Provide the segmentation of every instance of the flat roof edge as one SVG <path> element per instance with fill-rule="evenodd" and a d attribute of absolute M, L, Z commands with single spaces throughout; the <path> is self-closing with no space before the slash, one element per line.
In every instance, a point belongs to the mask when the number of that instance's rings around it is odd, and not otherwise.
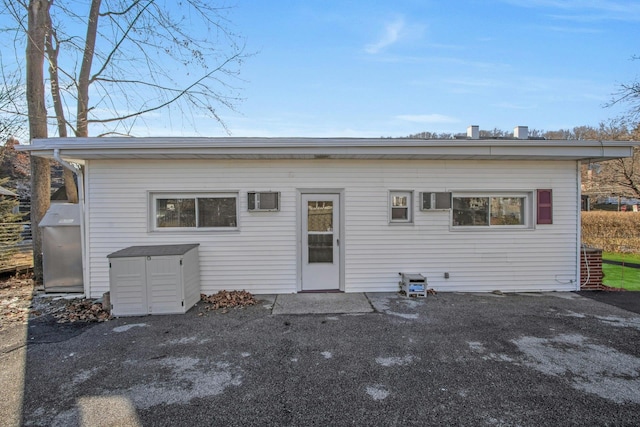
<path fill-rule="evenodd" d="M 33 140 L 33 144 L 15 146 L 20 151 L 30 151 L 34 156 L 51 157 L 54 150 L 58 149 L 63 157 L 82 160 L 99 159 L 126 159 L 165 158 L 169 159 L 210 158 L 264 159 L 273 158 L 450 158 L 520 158 L 524 159 L 549 158 L 582 160 L 589 159 L 599 160 L 632 156 L 633 147 L 640 145 L 638 141 L 552 140 L 519 140 L 515 139 L 495 140 L 491 139 L 475 140 L 426 140 L 399 138 L 221 138 L 168 137 L 120 138 L 54 138 Z"/>

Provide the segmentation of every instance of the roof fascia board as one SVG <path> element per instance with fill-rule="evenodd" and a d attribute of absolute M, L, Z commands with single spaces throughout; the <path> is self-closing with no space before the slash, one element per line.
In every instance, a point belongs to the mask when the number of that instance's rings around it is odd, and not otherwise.
<path fill-rule="evenodd" d="M 143 138 L 55 138 L 34 140 L 32 145 L 20 145 L 15 148 L 21 151 L 30 151 L 33 156 L 52 158 L 54 150 L 58 149 L 63 157 L 75 161 L 97 159 L 178 159 L 182 158 L 259 159 L 278 158 L 282 159 L 305 158 L 340 158 L 451 159 L 520 159 L 603 160 L 631 156 L 637 142 L 627 141 L 510 140 L 441 140 L 329 138 L 178 138 L 147 137 Z"/>

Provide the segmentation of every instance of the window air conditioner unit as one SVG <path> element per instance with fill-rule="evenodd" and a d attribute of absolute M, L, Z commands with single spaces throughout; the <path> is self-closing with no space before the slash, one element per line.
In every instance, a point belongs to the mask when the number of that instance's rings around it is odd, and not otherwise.
<path fill-rule="evenodd" d="M 280 205 L 279 206 L 280 196 L 280 192 L 248 192 L 248 211 L 279 211 Z"/>
<path fill-rule="evenodd" d="M 431 210 L 445 210 L 451 208 L 451 192 L 421 192 L 421 203 L 420 208 L 422 211 Z"/>

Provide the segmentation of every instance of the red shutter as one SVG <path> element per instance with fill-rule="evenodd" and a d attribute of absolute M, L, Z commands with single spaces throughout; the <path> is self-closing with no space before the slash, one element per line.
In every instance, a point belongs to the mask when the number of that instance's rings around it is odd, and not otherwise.
<path fill-rule="evenodd" d="M 552 189 L 537 189 L 537 224 L 552 224 Z"/>

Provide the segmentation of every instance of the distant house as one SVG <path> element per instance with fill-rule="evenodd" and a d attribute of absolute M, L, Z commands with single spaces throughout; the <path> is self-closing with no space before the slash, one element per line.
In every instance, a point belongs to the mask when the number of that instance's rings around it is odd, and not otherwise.
<path fill-rule="evenodd" d="M 257 294 L 314 291 L 373 292 L 398 290 L 399 273 L 420 273 L 427 277 L 429 287 L 442 291 L 570 291 L 579 289 L 580 225 L 580 163 L 631 156 L 633 143 L 528 139 L 526 126 L 517 128 L 514 139 L 478 139 L 476 127 L 470 127 L 468 138 L 447 140 L 329 138 L 70 138 L 34 140 L 31 146 L 20 146 L 35 156 L 58 158 L 81 165 L 84 193 L 84 286 L 87 294 L 96 298 L 109 289 L 109 254 L 134 245 L 199 244 L 201 292 L 211 294 L 224 289 L 244 289 Z"/>

